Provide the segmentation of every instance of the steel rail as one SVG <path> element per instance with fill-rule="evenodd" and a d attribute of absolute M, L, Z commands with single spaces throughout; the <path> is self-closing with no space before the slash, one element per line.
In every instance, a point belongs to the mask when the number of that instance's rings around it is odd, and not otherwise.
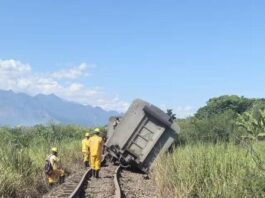
<path fill-rule="evenodd" d="M 79 183 L 75 189 L 71 194 L 69 197 L 70 198 L 76 198 L 80 197 L 80 192 L 81 194 L 82 190 L 84 184 L 91 175 L 92 170 L 90 167 L 84 174 Z M 113 177 L 115 189 L 115 193 L 114 197 L 116 198 L 120 198 L 122 197 L 122 193 L 119 182 L 120 172 L 122 168 L 121 166 L 118 166 L 114 173 L 114 179 Z M 102 162 L 104 159 L 103 157 L 103 159 Z"/>
<path fill-rule="evenodd" d="M 83 186 L 85 182 L 91 175 L 91 169 L 88 169 L 84 175 L 83 176 L 79 183 L 75 189 L 69 197 L 70 198 L 76 198 L 80 197 L 80 193 L 82 193 Z M 122 192 L 120 186 L 119 180 L 120 174 L 122 167 L 120 166 L 119 165 L 115 171 L 113 181 L 114 179 L 115 193 L 114 197 L 117 198 L 121 198 L 122 196 Z"/>
<path fill-rule="evenodd" d="M 87 178 L 91 176 L 92 169 L 91 168 L 87 170 L 84 174 L 77 186 L 74 191 L 73 191 L 69 197 L 70 198 L 75 198 L 79 197 L 81 191 L 84 184 L 87 179 Z"/>
<path fill-rule="evenodd" d="M 114 177 L 115 193 L 115 198 L 120 198 L 122 197 L 122 193 L 121 190 L 119 180 L 121 168 L 121 166 L 117 166 L 119 167 L 115 170 Z"/>

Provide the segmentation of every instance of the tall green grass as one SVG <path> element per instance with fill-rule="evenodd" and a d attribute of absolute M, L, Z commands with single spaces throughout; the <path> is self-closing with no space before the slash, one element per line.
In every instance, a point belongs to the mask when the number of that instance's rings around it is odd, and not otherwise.
<path fill-rule="evenodd" d="M 159 159 L 154 168 L 154 178 L 160 192 L 161 197 L 188 197 L 200 197 L 207 198 L 218 197 L 222 198 L 227 197 L 265 197 L 265 170 L 260 169 L 257 164 L 253 159 L 252 154 L 245 148 L 239 145 L 221 143 L 219 144 L 203 144 L 189 145 L 177 148 L 171 153 L 166 154 Z M 265 144 L 256 144 L 255 149 L 259 158 L 265 162 Z"/>
<path fill-rule="evenodd" d="M 46 126 L 38 125 L 34 127 L 27 128 L 23 127 L 17 128 L 0 128 L 0 174 L 0 197 L 40 197 L 40 194 L 47 192 L 48 188 L 45 175 L 43 171 L 44 162 L 47 156 L 50 152 L 50 148 L 54 146 L 59 147 L 59 155 L 67 175 L 80 169 L 82 162 L 81 150 L 80 146 L 82 138 L 86 129 L 74 126 L 67 126 L 50 124 L 52 125 Z"/>

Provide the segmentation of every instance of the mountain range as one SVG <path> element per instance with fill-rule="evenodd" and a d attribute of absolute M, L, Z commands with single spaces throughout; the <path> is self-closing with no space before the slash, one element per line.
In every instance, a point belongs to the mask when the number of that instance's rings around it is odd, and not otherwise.
<path fill-rule="evenodd" d="M 16 125 L 31 126 L 37 124 L 46 124 L 52 121 L 56 123 L 71 124 L 75 124 L 83 126 L 92 126 L 106 124 L 110 116 L 115 116 L 120 114 L 114 111 L 106 111 L 99 107 L 93 107 L 89 105 L 84 105 L 64 100 L 53 94 L 48 95 L 40 94 L 33 96 L 28 95 L 24 93 L 16 93 L 12 91 L 8 91 L 0 90 L 0 126 L 18 126 Z"/>

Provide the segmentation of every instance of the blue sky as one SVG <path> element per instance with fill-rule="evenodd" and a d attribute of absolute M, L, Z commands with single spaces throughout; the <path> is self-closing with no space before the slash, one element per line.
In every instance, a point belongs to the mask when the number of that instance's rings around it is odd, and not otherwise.
<path fill-rule="evenodd" d="M 189 115 L 205 104 L 209 98 L 225 94 L 236 94 L 248 97 L 265 97 L 264 87 L 265 39 L 265 3 L 261 0 L 199 0 L 188 0 L 184 1 L 172 0 L 126 0 L 98 1 L 80 0 L 70 1 L 55 0 L 36 1 L 30 0 L 22 1 L 0 0 L 0 89 L 12 89 L 18 92 L 22 91 L 33 95 L 39 93 L 54 93 L 64 98 L 85 104 L 97 105 L 107 109 L 125 110 L 129 103 L 135 98 L 142 98 L 164 108 L 173 108 L 179 117 Z"/>

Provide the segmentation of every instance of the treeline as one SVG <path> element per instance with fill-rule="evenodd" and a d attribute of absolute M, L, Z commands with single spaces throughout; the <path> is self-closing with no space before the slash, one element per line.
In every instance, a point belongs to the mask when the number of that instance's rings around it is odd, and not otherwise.
<path fill-rule="evenodd" d="M 78 126 L 72 125 L 64 125 L 49 123 L 51 124 L 45 125 L 37 125 L 30 127 L 22 127 L 24 126 L 16 127 L 1 127 L 0 130 L 1 135 L 0 144 L 7 144 L 13 147 L 20 148 L 26 148 L 41 142 L 46 142 L 44 143 L 53 145 L 64 140 L 66 140 L 81 139 L 86 129 Z"/>
<path fill-rule="evenodd" d="M 213 98 L 208 101 L 206 106 L 200 108 L 194 116 L 184 119 L 178 119 L 177 121 L 181 128 L 181 132 L 177 141 L 177 144 L 184 144 L 198 142 L 208 142 L 212 143 L 234 141 L 240 141 L 240 139 L 264 139 L 265 117 L 265 99 L 251 99 L 234 95 L 226 95 L 222 96 Z"/>

